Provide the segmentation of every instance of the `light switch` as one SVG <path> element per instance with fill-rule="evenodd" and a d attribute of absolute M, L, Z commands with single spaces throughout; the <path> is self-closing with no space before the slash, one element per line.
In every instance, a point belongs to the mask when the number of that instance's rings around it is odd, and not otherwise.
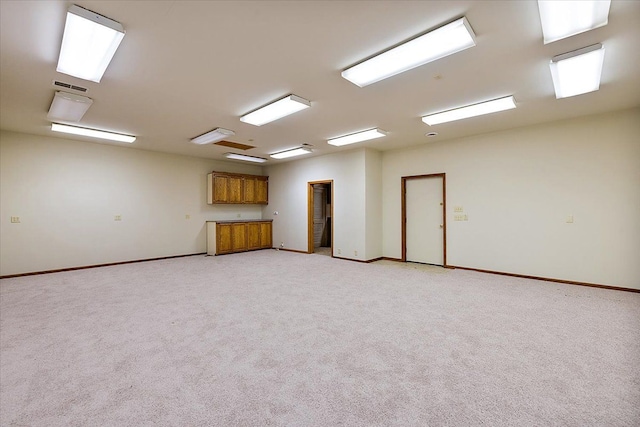
<path fill-rule="evenodd" d="M 454 208 L 454 212 L 463 212 L 463 207 L 461 206 L 455 206 Z"/>
<path fill-rule="evenodd" d="M 20 217 L 16 216 L 11 216 L 11 223 L 20 223 Z"/>
<path fill-rule="evenodd" d="M 572 223 L 574 222 L 574 218 L 573 215 L 568 215 L 566 219 L 566 223 Z"/>

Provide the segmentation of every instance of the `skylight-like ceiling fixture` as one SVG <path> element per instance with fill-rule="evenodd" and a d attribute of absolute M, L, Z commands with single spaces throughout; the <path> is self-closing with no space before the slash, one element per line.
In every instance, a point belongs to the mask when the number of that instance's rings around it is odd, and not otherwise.
<path fill-rule="evenodd" d="M 191 139 L 191 142 L 197 144 L 202 145 L 216 142 L 224 139 L 230 136 L 236 135 L 234 131 L 222 128 L 217 128 L 213 130 L 197 137 Z"/>
<path fill-rule="evenodd" d="M 492 113 L 516 108 L 515 101 L 513 95 L 472 105 L 465 106 L 458 108 L 425 116 L 422 117 L 422 121 L 430 126 L 434 125 L 468 118 Z"/>
<path fill-rule="evenodd" d="M 132 143 L 136 140 L 135 136 L 121 134 L 93 129 L 73 126 L 65 125 L 57 123 L 52 123 L 51 127 L 52 131 L 97 138 L 111 140 L 121 142 Z"/>
<path fill-rule="evenodd" d="M 240 118 L 241 121 L 247 123 L 257 126 L 261 126 L 262 125 L 310 107 L 311 103 L 310 101 L 292 94 L 285 97 L 245 115 Z"/>
<path fill-rule="evenodd" d="M 56 71 L 90 81 L 99 82 L 122 40 L 125 33 L 121 24 L 103 16 L 73 4 L 68 10 L 57 69 Z"/>
<path fill-rule="evenodd" d="M 600 85 L 601 75 L 603 64 L 605 50 L 602 44 L 597 44 L 554 57 L 550 63 L 550 67 L 556 95 L 557 99 L 574 96 L 598 90 Z"/>
<path fill-rule="evenodd" d="M 611 0 L 538 0 L 538 6 L 541 20 L 544 39 L 544 44 L 546 44 L 584 32 L 606 25 L 607 26 Z"/>
<path fill-rule="evenodd" d="M 441 58 L 466 49 L 475 46 L 475 35 L 467 19 L 464 17 L 411 40 L 343 71 L 342 77 L 361 87 L 368 85 Z"/>
<path fill-rule="evenodd" d="M 275 159 L 283 159 L 297 156 L 312 153 L 312 149 L 304 147 L 300 147 L 288 150 L 287 150 L 272 154 L 269 156 Z"/>
<path fill-rule="evenodd" d="M 93 100 L 87 97 L 60 91 L 56 91 L 48 113 L 47 118 L 52 121 L 56 121 L 79 122 L 92 104 Z"/>
<path fill-rule="evenodd" d="M 355 143 L 387 136 L 388 132 L 382 130 L 377 128 L 367 130 L 343 136 L 334 138 L 327 140 L 328 144 L 336 146 L 341 146 Z"/>
<path fill-rule="evenodd" d="M 240 154 L 234 153 L 230 153 L 230 152 L 223 155 L 228 159 L 245 161 L 257 163 L 263 163 L 267 161 L 267 159 L 259 157 Z"/>

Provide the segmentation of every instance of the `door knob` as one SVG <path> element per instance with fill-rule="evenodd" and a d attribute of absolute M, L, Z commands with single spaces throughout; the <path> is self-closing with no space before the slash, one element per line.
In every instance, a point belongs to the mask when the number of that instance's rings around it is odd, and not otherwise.
<path fill-rule="evenodd" d="M 438 227 L 443 228 L 443 224 L 439 224 L 441 225 Z"/>

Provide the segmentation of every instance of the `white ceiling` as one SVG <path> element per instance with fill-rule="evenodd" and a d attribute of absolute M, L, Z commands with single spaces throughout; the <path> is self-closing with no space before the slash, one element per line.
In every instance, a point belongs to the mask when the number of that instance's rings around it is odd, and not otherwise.
<path fill-rule="evenodd" d="M 52 136 L 46 115 L 55 91 L 53 79 L 89 88 L 86 95 L 95 100 L 80 125 L 139 136 L 131 147 L 221 160 L 230 149 L 212 145 L 196 146 L 189 139 L 219 126 L 236 131 L 236 135 L 228 140 L 257 146 L 245 154 L 262 156 L 306 143 L 314 145 L 314 156 L 362 147 L 386 150 L 533 124 L 633 107 L 640 104 L 640 1 L 612 0 L 609 25 L 544 46 L 536 1 L 80 1 L 75 3 L 122 23 L 127 33 L 100 84 L 82 80 L 55 72 L 67 8 L 73 3 L 62 1 L 0 1 L 0 129 Z M 360 89 L 340 76 L 342 70 L 392 46 L 465 15 L 476 33 L 477 46 Z M 548 64 L 552 56 L 600 42 L 606 49 L 601 88 L 597 92 L 556 101 Z M 513 94 L 519 107 L 514 110 L 431 127 L 421 122 L 422 115 Z M 260 127 L 240 122 L 239 116 L 291 93 L 310 100 L 313 107 Z M 340 148 L 327 145 L 326 139 L 375 127 L 391 132 L 384 138 Z M 424 137 L 431 130 L 440 133 L 436 138 Z"/>

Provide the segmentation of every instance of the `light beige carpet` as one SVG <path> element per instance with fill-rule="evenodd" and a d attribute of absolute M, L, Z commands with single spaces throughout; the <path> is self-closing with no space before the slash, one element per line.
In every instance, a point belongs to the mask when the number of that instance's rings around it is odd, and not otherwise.
<path fill-rule="evenodd" d="M 640 424 L 640 295 L 456 270 L 432 272 L 393 263 L 365 264 L 317 256 L 269 250 L 215 257 L 199 256 L 4 280 L 0 281 L 0 425 L 5 426 L 549 426 L 636 426 Z"/>

